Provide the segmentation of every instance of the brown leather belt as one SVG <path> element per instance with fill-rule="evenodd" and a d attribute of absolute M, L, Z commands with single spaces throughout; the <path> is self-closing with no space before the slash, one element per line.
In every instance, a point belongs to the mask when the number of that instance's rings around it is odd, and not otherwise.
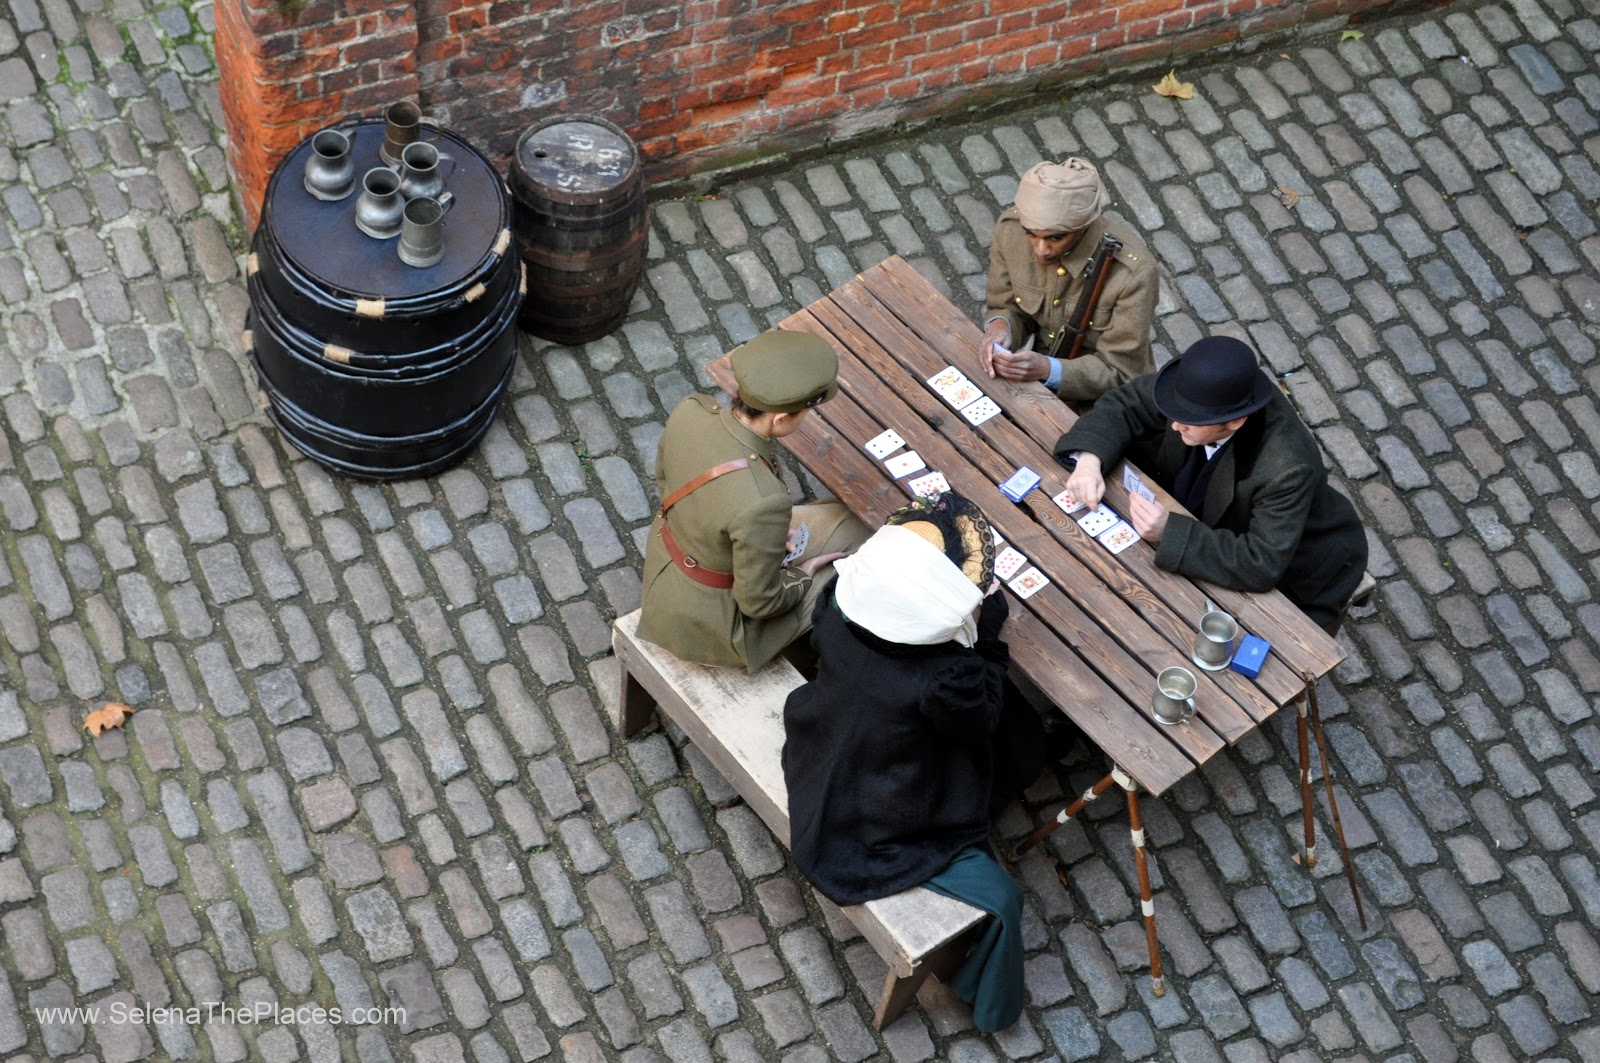
<path fill-rule="evenodd" d="M 730 590 L 735 582 L 732 573 L 708 569 L 702 566 L 693 558 L 684 553 L 671 531 L 670 526 L 663 520 L 661 527 L 662 538 L 670 557 L 684 575 L 696 582 L 706 586 L 721 590 Z"/>
<path fill-rule="evenodd" d="M 750 467 L 749 459 L 741 458 L 719 464 L 693 478 L 663 500 L 659 513 L 661 517 L 661 534 L 669 556 L 684 575 L 697 583 L 720 590 L 730 590 L 734 583 L 734 574 L 706 568 L 695 559 L 684 552 L 673 534 L 667 521 L 667 511 L 696 489 L 723 475 Z"/>

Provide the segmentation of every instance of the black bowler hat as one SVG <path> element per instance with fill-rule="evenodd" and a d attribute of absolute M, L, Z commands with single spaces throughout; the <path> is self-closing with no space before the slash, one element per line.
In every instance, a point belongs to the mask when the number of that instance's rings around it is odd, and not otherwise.
<path fill-rule="evenodd" d="M 1170 420 L 1189 425 L 1212 425 L 1244 417 L 1262 408 L 1271 400 L 1274 383 L 1260 367 L 1254 350 L 1242 341 L 1229 337 L 1208 337 L 1199 340 L 1158 372 L 1154 385 L 1154 400 L 1161 413 Z"/>

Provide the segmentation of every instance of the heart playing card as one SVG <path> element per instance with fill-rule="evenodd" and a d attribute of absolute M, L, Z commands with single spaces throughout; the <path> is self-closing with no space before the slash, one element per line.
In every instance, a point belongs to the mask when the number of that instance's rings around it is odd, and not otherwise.
<path fill-rule="evenodd" d="M 1067 514 L 1071 514 L 1083 508 L 1083 503 L 1076 500 L 1067 489 L 1051 497 L 1052 501 Z"/>
<path fill-rule="evenodd" d="M 933 471 L 924 476 L 908 481 L 907 485 L 915 495 L 923 497 L 933 497 L 944 493 L 950 490 L 949 484 L 943 474 L 937 471 Z"/>
<path fill-rule="evenodd" d="M 899 479 L 909 474 L 926 468 L 924 460 L 913 450 L 888 459 L 885 463 L 885 467 L 894 478 Z"/>
<path fill-rule="evenodd" d="M 1008 580 L 1027 563 L 1026 557 L 1013 548 L 1007 547 L 998 553 L 995 559 L 995 573 L 1002 580 Z"/>

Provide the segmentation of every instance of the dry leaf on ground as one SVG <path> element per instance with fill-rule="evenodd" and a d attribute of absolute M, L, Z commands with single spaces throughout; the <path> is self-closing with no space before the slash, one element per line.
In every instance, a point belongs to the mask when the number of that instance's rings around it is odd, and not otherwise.
<path fill-rule="evenodd" d="M 1171 71 L 1153 87 L 1153 91 L 1161 95 L 1178 99 L 1186 100 L 1195 98 L 1196 92 L 1192 83 L 1181 82 L 1176 78 L 1175 71 Z"/>
<path fill-rule="evenodd" d="M 1295 191 L 1287 186 L 1280 186 L 1274 191 L 1285 207 L 1292 208 L 1300 201 L 1300 195 Z"/>
<path fill-rule="evenodd" d="M 1341 33 L 1340 42 L 1355 40 L 1361 40 L 1364 36 L 1363 31 L 1347 29 Z"/>
<path fill-rule="evenodd" d="M 98 739 L 104 730 L 122 727 L 128 714 L 135 710 L 126 704 L 111 702 L 90 713 L 85 720 L 82 728 Z"/>

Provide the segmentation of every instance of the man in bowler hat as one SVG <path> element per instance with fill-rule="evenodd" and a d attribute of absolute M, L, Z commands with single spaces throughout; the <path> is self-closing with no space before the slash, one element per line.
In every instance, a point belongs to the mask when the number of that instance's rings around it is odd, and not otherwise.
<path fill-rule="evenodd" d="M 1189 513 L 1170 512 L 1159 503 L 1130 494 L 1128 520 L 1156 549 L 1156 564 L 1163 569 L 1248 592 L 1277 588 L 1325 630 L 1336 631 L 1342 609 L 1364 575 L 1368 544 L 1352 504 L 1330 485 L 1315 439 L 1247 344 L 1227 336 L 1200 339 L 1162 369 L 1109 392 L 1057 442 L 1056 457 L 1072 471 L 1067 484 L 1074 497 L 1093 507 L 1104 495 L 1103 471 L 1125 457 L 1162 485 Z"/>
<path fill-rule="evenodd" d="M 980 360 L 991 377 L 1042 382 L 1079 413 L 1110 388 L 1154 369 L 1150 333 L 1160 285 L 1155 260 L 1137 233 L 1126 225 L 1103 215 L 1110 198 L 1095 166 L 1075 156 L 1060 163 L 1040 162 L 1021 177 L 1013 206 L 1001 213 L 992 236 Z M 1046 353 L 1072 319 L 1090 282 L 1084 271 L 1105 237 L 1110 235 L 1116 244 L 1103 289 L 1086 324 L 1083 342 L 1077 357 L 1049 357 Z"/>
<path fill-rule="evenodd" d="M 639 634 L 683 659 L 701 664 L 744 667 L 754 672 L 780 653 L 808 627 L 813 603 L 832 570 L 829 565 L 866 539 L 870 531 L 838 501 L 794 507 L 780 476 L 772 442 L 794 433 L 810 410 L 836 393 L 837 354 L 825 340 L 805 333 L 770 330 L 736 349 L 730 356 L 738 393 L 726 410 L 707 395 L 689 395 L 672 411 L 657 447 L 656 478 L 660 501 L 646 549 Z M 808 545 L 785 561 L 802 525 Z"/>

